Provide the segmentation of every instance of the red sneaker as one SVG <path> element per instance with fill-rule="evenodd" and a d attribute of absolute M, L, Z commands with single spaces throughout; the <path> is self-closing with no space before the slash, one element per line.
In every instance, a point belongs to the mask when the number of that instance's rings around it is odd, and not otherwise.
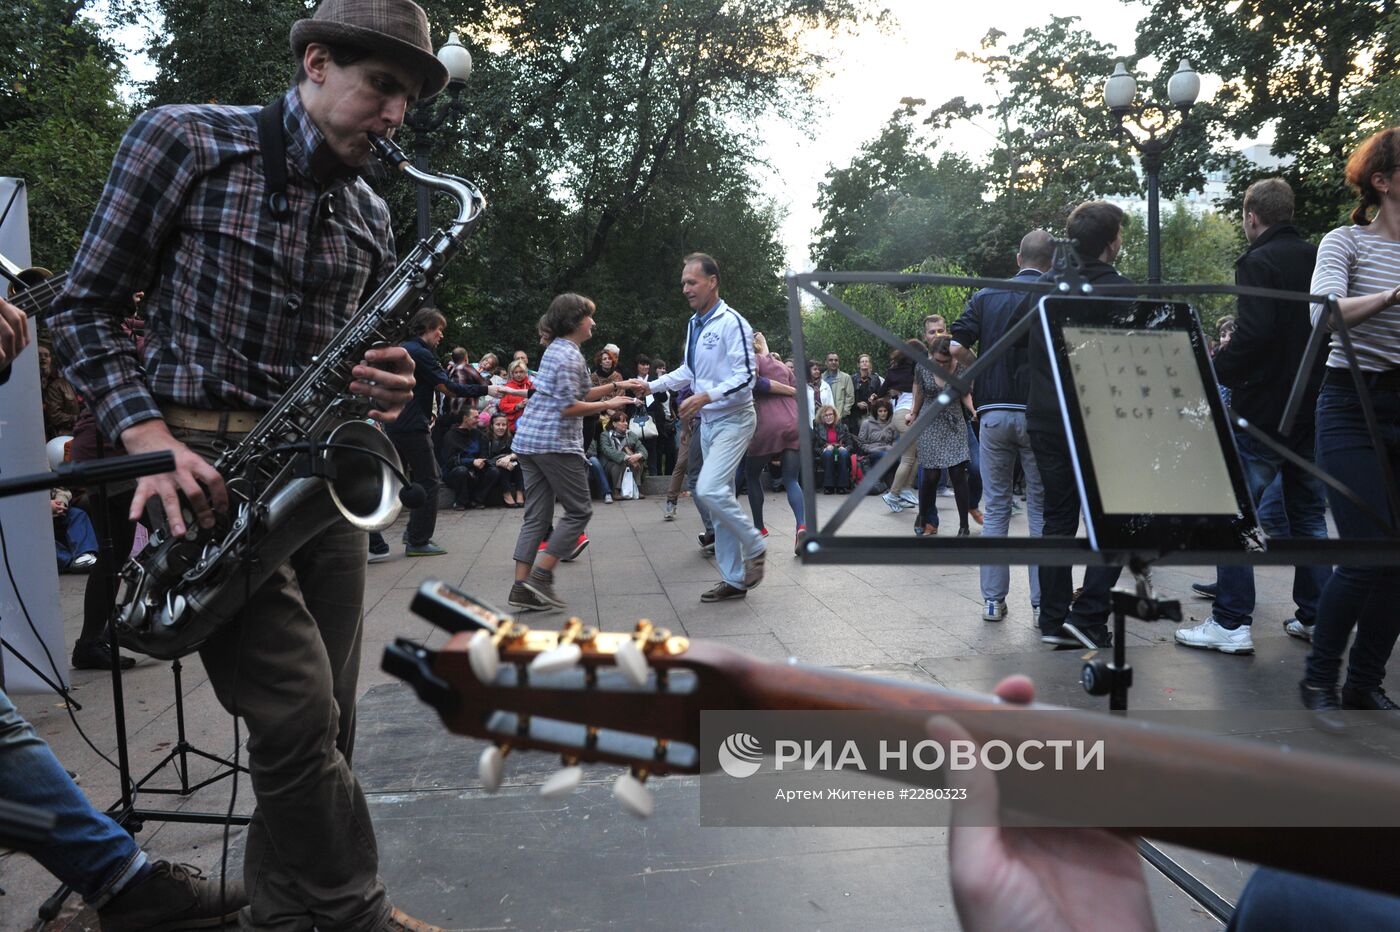
<path fill-rule="evenodd" d="M 759 528 L 760 533 L 762 537 L 767 538 L 769 535 L 769 530 L 765 527 L 761 527 L 763 528 Z"/>
<path fill-rule="evenodd" d="M 563 562 L 571 562 L 577 559 L 588 546 L 590 542 L 585 534 L 580 534 L 573 549 L 569 555 L 561 558 Z"/>

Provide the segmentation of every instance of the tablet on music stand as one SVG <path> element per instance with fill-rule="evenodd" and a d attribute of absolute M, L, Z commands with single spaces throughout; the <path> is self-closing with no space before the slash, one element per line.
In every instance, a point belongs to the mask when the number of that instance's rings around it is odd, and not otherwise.
<path fill-rule="evenodd" d="M 1040 301 L 1040 313 L 1092 547 L 1098 551 L 1257 550 L 1263 546 L 1249 492 L 1195 310 L 1185 303 L 1108 298 L 1047 296 Z"/>

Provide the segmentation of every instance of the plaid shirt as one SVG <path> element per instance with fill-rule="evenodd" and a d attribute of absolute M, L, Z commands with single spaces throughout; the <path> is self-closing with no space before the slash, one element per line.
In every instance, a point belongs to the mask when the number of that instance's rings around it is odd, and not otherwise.
<path fill-rule="evenodd" d="M 290 216 L 279 224 L 268 211 L 255 108 L 181 105 L 157 108 L 141 115 L 127 131 L 51 322 L 56 353 L 73 385 L 93 403 L 99 423 L 114 440 L 125 428 L 160 416 L 160 401 L 201 409 L 264 409 L 270 407 L 353 314 L 361 302 L 396 263 L 387 207 L 359 176 L 335 159 L 293 88 L 284 97 Z M 146 340 L 139 356 L 120 329 L 133 292 L 145 290 Z"/>
<path fill-rule="evenodd" d="M 534 381 L 535 392 L 517 423 L 513 451 L 518 454 L 569 453 L 583 454 L 582 417 L 563 417 L 562 410 L 582 400 L 593 386 L 585 360 L 577 345 L 568 339 L 556 338 L 547 346 Z"/>

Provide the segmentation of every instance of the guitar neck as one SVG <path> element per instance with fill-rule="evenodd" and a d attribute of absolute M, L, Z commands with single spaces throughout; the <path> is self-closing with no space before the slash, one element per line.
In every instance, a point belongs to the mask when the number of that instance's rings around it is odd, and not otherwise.
<path fill-rule="evenodd" d="M 53 276 L 41 282 L 30 286 L 10 299 L 11 303 L 25 313 L 27 317 L 33 318 L 42 314 L 48 310 L 53 302 L 65 287 L 69 273 L 65 272 Z"/>
<path fill-rule="evenodd" d="M 1261 743 L 1219 737 L 1113 716 L 1040 706 L 1020 707 L 1036 714 L 1008 714 L 1008 706 L 985 697 L 818 668 L 760 661 L 704 642 L 692 642 L 690 657 L 725 668 L 737 682 L 745 708 L 757 711 L 865 711 L 874 714 L 868 728 L 922 739 L 926 719 L 934 713 L 989 713 L 956 716 L 976 741 L 1002 740 L 1014 747 L 1023 741 L 1098 735 L 1105 740 L 1111 784 L 1086 777 L 1084 798 L 1075 798 L 1076 774 L 1055 786 L 1071 785 L 1067 793 L 1046 794 L 1044 783 L 1014 767 L 997 775 L 1003 811 L 1013 825 L 1049 822 L 1091 825 L 1111 823 L 1115 799 L 1158 800 L 1189 823 L 1121 826 L 1108 829 L 1116 834 L 1147 837 L 1292 871 L 1400 895 L 1400 875 L 1385 858 L 1376 857 L 1400 839 L 1400 768 L 1374 765 L 1344 757 L 1278 750 Z M 1332 828 L 1312 818 L 1310 828 L 1242 827 L 1237 816 L 1246 809 L 1285 814 L 1304 812 L 1336 817 L 1336 824 L 1381 828 Z M 910 771 L 906 782 L 898 770 L 884 775 L 905 782 L 927 783 L 926 771 Z"/>

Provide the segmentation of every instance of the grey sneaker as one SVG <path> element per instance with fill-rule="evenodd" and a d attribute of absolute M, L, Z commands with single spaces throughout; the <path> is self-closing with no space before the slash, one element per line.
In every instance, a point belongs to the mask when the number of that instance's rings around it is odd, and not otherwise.
<path fill-rule="evenodd" d="M 411 557 L 423 557 L 445 555 L 449 552 L 434 541 L 430 540 L 423 544 L 408 544 L 406 547 L 406 556 Z"/>
<path fill-rule="evenodd" d="M 664 507 L 663 520 L 668 521 L 674 521 L 677 511 L 677 501 L 667 500 Z"/>
<path fill-rule="evenodd" d="M 196 867 L 156 860 L 144 877 L 131 883 L 98 911 L 101 932 L 171 932 L 178 929 L 221 927 L 229 923 L 236 928 L 238 912 L 249 903 L 243 883 L 230 877 L 225 881 L 222 898 L 219 882 L 204 878 Z"/>
<path fill-rule="evenodd" d="M 381 542 L 380 546 L 370 545 L 368 553 L 368 563 L 378 563 L 390 559 L 391 555 L 391 551 L 387 542 Z"/>
<path fill-rule="evenodd" d="M 555 607 L 529 589 L 524 586 L 522 582 L 517 581 L 513 585 L 508 598 L 508 603 L 511 607 L 523 611 L 546 611 Z"/>
<path fill-rule="evenodd" d="M 527 590 L 546 602 L 549 606 L 557 608 L 565 608 L 566 604 L 555 592 L 553 588 L 553 572 L 537 568 L 532 570 L 525 580 L 521 581 L 520 585 Z"/>
<path fill-rule="evenodd" d="M 1005 601 L 1003 600 L 987 600 L 984 606 L 984 610 L 982 616 L 983 620 L 989 622 L 999 622 L 1005 619 L 1007 611 Z"/>

